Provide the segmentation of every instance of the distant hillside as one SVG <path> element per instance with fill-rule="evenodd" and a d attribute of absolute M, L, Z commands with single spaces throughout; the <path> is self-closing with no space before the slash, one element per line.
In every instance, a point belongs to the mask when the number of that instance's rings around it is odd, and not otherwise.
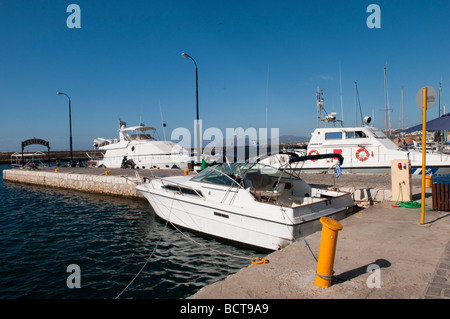
<path fill-rule="evenodd" d="M 289 143 L 287 144 L 299 143 L 308 142 L 310 138 L 301 136 L 285 135 L 283 135 L 279 137 L 279 142 L 282 143 Z"/>

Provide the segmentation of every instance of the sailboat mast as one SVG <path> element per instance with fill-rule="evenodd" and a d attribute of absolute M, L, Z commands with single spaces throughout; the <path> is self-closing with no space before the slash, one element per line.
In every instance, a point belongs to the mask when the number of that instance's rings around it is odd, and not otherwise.
<path fill-rule="evenodd" d="M 403 86 L 401 89 L 401 99 L 402 115 L 401 123 L 402 125 L 402 130 L 404 127 L 404 105 L 403 100 L 404 102 L 403 96 L 404 98 L 403 93 Z"/>
<path fill-rule="evenodd" d="M 438 114 L 440 118 L 441 114 L 441 81 L 439 84 L 439 108 L 438 112 L 439 112 Z"/>
<path fill-rule="evenodd" d="M 357 83 L 356 81 L 354 82 L 355 88 L 355 128 L 357 125 Z"/>
<path fill-rule="evenodd" d="M 385 99 L 385 124 L 386 132 L 388 129 L 388 120 L 387 101 L 386 84 L 386 66 L 384 66 L 384 83 Z"/>
<path fill-rule="evenodd" d="M 267 74 L 266 87 L 266 129 L 268 129 L 268 95 L 269 79 L 269 72 L 270 68 L 269 67 L 270 65 L 268 64 Z"/>
<path fill-rule="evenodd" d="M 342 88 L 341 71 L 341 62 L 339 62 L 339 72 L 340 88 L 340 94 L 341 110 L 341 126 L 343 126 L 344 120 L 343 103 Z"/>
<path fill-rule="evenodd" d="M 162 109 L 161 104 L 159 99 L 158 101 L 160 110 L 161 118 L 163 129 L 164 142 L 165 140 L 166 142 L 165 126 L 167 125 L 164 123 Z"/>

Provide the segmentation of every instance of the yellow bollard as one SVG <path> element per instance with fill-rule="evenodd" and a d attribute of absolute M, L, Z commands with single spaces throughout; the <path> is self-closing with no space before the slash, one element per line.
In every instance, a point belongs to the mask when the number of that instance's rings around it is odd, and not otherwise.
<path fill-rule="evenodd" d="M 189 170 L 187 169 L 184 170 L 184 175 L 189 175 Z"/>
<path fill-rule="evenodd" d="M 105 171 L 105 175 L 109 175 L 110 173 L 110 171 Z"/>
<path fill-rule="evenodd" d="M 326 217 L 322 217 L 319 221 L 323 224 L 322 231 L 320 247 L 316 273 L 315 285 L 321 287 L 330 287 L 333 273 L 333 268 L 336 248 L 338 232 L 344 228 L 340 223 L 330 218 Z"/>
<path fill-rule="evenodd" d="M 56 167 L 55 172 L 59 172 L 59 168 L 57 168 Z"/>
<path fill-rule="evenodd" d="M 431 188 L 431 176 L 425 176 L 425 184 L 426 188 Z"/>

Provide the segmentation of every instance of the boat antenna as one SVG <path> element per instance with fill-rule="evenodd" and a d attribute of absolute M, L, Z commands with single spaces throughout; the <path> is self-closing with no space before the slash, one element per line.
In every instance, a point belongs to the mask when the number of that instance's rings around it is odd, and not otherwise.
<path fill-rule="evenodd" d="M 158 100 L 160 111 L 162 124 L 163 130 L 164 141 L 166 141 L 166 137 L 165 130 L 166 124 L 163 119 L 162 107 L 161 106 L 160 100 Z"/>
<path fill-rule="evenodd" d="M 317 92 L 316 93 L 317 108 L 318 116 L 318 121 L 317 125 L 319 128 L 319 122 L 323 120 L 322 117 L 322 111 L 324 111 L 326 115 L 328 115 L 324 108 L 323 107 L 323 100 L 324 102 L 323 95 L 323 89 L 319 89 L 321 88 L 319 87 Z"/>
<path fill-rule="evenodd" d="M 334 123 L 338 122 L 343 128 L 342 121 L 343 120 L 337 120 L 336 117 L 336 112 L 331 112 L 333 113 L 328 114 L 323 106 L 323 100 L 324 102 L 323 93 L 323 89 L 318 88 L 318 90 L 316 93 L 317 106 L 318 118 L 318 122 L 317 126 L 319 127 L 320 120 L 321 121 L 326 123 L 330 122 Z M 322 111 L 325 112 L 326 116 L 325 118 L 322 118 Z"/>

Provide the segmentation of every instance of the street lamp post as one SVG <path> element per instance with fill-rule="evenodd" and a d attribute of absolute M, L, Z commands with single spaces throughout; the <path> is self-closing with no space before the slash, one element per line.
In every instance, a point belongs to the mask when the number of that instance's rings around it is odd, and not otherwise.
<path fill-rule="evenodd" d="M 196 124 L 196 128 L 197 132 L 196 139 L 197 149 L 196 160 L 197 164 L 200 163 L 201 147 L 200 142 L 200 138 L 199 117 L 199 111 L 198 90 L 198 70 L 196 61 L 190 56 L 186 53 L 183 53 L 180 55 L 184 58 L 189 58 L 193 61 L 195 65 L 196 75 Z"/>
<path fill-rule="evenodd" d="M 69 102 L 69 118 L 70 136 L 70 159 L 72 165 L 73 157 L 72 140 L 72 129 L 71 112 L 71 100 L 69 96 L 65 93 L 59 92 L 56 93 L 59 95 L 64 95 L 68 98 Z"/>

